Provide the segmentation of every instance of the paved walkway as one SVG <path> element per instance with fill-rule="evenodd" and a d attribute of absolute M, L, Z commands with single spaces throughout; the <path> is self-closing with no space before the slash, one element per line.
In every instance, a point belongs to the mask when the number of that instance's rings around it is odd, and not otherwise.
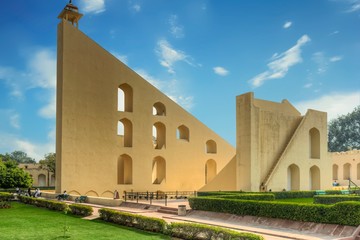
<path fill-rule="evenodd" d="M 139 205 L 132 202 L 125 204 L 126 207 L 122 206 L 118 207 L 110 207 L 98 205 L 83 203 L 86 205 L 92 206 L 94 210 L 93 215 L 85 218 L 91 220 L 99 217 L 98 209 L 103 208 L 107 208 L 119 211 L 139 214 L 145 216 L 163 219 L 168 223 L 175 222 L 190 222 L 199 223 L 216 226 L 227 228 L 237 231 L 255 233 L 263 236 L 267 240 L 279 240 L 290 239 L 307 240 L 330 239 L 339 239 L 338 237 L 322 234 L 316 234 L 303 231 L 299 231 L 289 228 L 287 229 L 283 228 L 279 228 L 257 224 L 250 223 L 246 221 L 241 221 L 229 215 L 218 213 L 212 213 L 200 211 L 191 211 L 185 216 L 180 216 L 173 214 L 168 214 L 159 212 L 156 210 L 165 205 L 163 201 L 153 201 L 151 207 L 148 209 L 144 209 L 145 203 L 147 206 L 150 202 L 139 202 Z M 168 202 L 167 207 L 177 208 L 180 205 L 186 205 L 189 210 L 188 200 L 173 200 Z M 73 203 L 72 201 L 67 203 Z"/>

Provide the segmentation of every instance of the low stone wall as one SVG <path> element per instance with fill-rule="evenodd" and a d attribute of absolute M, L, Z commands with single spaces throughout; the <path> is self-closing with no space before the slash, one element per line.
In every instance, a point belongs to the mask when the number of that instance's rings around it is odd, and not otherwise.
<path fill-rule="evenodd" d="M 118 199 L 107 198 L 99 197 L 87 196 L 86 203 L 101 205 L 114 207 L 116 206 L 120 206 L 122 202 L 122 200 Z M 48 199 L 56 199 L 56 196 L 60 195 L 56 193 L 42 192 L 41 196 Z M 80 196 L 78 195 L 69 195 L 69 201 L 75 201 L 76 198 Z"/>

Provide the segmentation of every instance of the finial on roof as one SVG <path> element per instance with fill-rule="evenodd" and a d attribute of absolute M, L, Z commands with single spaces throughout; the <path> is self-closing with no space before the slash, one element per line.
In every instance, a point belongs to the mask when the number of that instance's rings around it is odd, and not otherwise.
<path fill-rule="evenodd" d="M 83 15 L 79 13 L 78 7 L 72 4 L 72 0 L 69 0 L 69 2 L 58 16 L 59 19 L 63 19 L 67 21 L 71 22 L 71 24 L 76 26 L 77 28 L 78 26 L 78 22 Z"/>

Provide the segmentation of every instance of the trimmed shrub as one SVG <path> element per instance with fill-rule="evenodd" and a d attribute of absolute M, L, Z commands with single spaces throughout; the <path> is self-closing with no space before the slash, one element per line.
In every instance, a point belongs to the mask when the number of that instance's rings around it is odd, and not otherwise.
<path fill-rule="evenodd" d="M 360 196 L 354 195 L 316 195 L 318 196 L 314 196 L 314 203 L 319 204 L 334 204 L 339 202 L 350 201 L 360 201 Z"/>
<path fill-rule="evenodd" d="M 27 204 L 34 205 L 38 207 L 49 208 L 47 209 L 58 211 L 65 211 L 68 207 L 66 203 L 53 201 L 38 198 L 34 198 L 25 196 L 18 196 L 20 202 Z"/>
<path fill-rule="evenodd" d="M 239 215 L 245 215 L 265 217 L 276 218 L 307 222 L 330 223 L 355 226 L 360 225 L 360 203 L 352 202 L 338 203 L 334 205 L 307 204 L 264 201 L 235 200 L 229 199 L 224 199 L 205 197 L 189 198 L 190 207 L 193 209 L 217 212 L 221 212 Z M 351 213 L 337 210 L 340 208 L 337 204 L 345 204 L 341 205 L 341 209 L 351 209 L 350 212 Z"/>
<path fill-rule="evenodd" d="M 155 232 L 164 233 L 166 228 L 166 223 L 164 220 L 150 217 L 147 217 L 135 214 L 120 212 L 108 209 L 103 208 L 99 210 L 100 216 L 101 219 L 105 221 L 112 222 L 117 224 L 126 226 L 133 227 L 143 230 Z"/>
<path fill-rule="evenodd" d="M 275 199 L 283 199 L 300 198 L 310 198 L 316 195 L 316 191 L 282 191 L 280 192 L 270 192 L 275 195 Z"/>
<path fill-rule="evenodd" d="M 246 194 L 246 192 L 240 191 L 216 191 L 212 192 L 197 192 L 197 196 L 213 196 L 222 195 L 226 195 L 231 194 L 229 195 L 242 194 Z"/>
<path fill-rule="evenodd" d="M 267 201 L 271 201 L 275 200 L 274 194 L 270 194 L 264 193 L 265 194 L 259 193 L 260 194 L 253 193 L 249 193 L 247 194 L 238 194 L 234 195 L 230 194 L 224 195 L 217 195 L 213 196 L 214 198 L 231 199 L 239 199 L 248 200 Z"/>
<path fill-rule="evenodd" d="M 242 233 L 222 228 L 205 225 L 200 224 L 184 223 L 170 223 L 168 231 L 168 235 L 179 238 L 184 239 L 198 239 L 200 240 L 205 239 L 209 239 L 240 240 L 261 240 L 265 239 L 261 236 L 249 233 Z"/>
<path fill-rule="evenodd" d="M 0 201 L 9 201 L 13 199 L 14 197 L 11 193 L 1 192 L 0 193 Z"/>
<path fill-rule="evenodd" d="M 69 205 L 70 210 L 72 214 L 82 216 L 90 216 L 93 212 L 93 208 L 89 206 L 77 204 L 71 204 L 73 205 Z"/>

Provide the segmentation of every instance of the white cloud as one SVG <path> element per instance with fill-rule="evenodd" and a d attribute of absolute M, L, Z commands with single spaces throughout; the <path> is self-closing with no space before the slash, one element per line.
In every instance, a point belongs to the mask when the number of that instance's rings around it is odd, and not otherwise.
<path fill-rule="evenodd" d="M 171 99 L 186 109 L 189 110 L 194 106 L 193 102 L 194 98 L 191 96 L 184 96 L 181 92 L 181 88 L 179 82 L 175 79 L 173 79 L 169 81 L 160 80 L 155 78 L 142 69 L 136 69 L 135 71 L 143 78 L 146 80 L 155 87 L 164 93 Z"/>
<path fill-rule="evenodd" d="M 141 5 L 137 4 L 134 4 L 132 7 L 135 12 L 140 12 L 141 10 Z"/>
<path fill-rule="evenodd" d="M 291 27 L 292 26 L 292 22 L 290 21 L 288 21 L 284 23 L 283 28 L 286 29 Z"/>
<path fill-rule="evenodd" d="M 81 0 L 80 5 L 81 3 L 81 10 L 85 13 L 92 13 L 97 14 L 105 11 L 105 0 Z"/>
<path fill-rule="evenodd" d="M 178 23 L 178 16 L 176 15 L 171 15 L 169 19 L 170 29 L 170 33 L 176 38 L 180 38 L 184 37 L 184 27 Z"/>
<path fill-rule="evenodd" d="M 302 62 L 301 53 L 301 47 L 305 45 L 307 42 L 311 41 L 307 35 L 303 35 L 297 42 L 295 45 L 286 51 L 280 54 L 273 55 L 271 62 L 267 64 L 268 70 L 264 72 L 259 74 L 253 78 L 249 80 L 253 87 L 258 87 L 262 85 L 266 80 L 283 78 L 287 73 L 290 67 Z"/>
<path fill-rule="evenodd" d="M 339 33 L 339 31 L 337 30 L 329 34 L 329 36 L 335 35 Z"/>
<path fill-rule="evenodd" d="M 317 73 L 320 74 L 325 73 L 327 71 L 328 67 L 328 61 L 324 55 L 324 53 L 322 52 L 316 52 L 312 55 L 312 59 L 317 65 Z"/>
<path fill-rule="evenodd" d="M 125 64 L 128 64 L 128 57 L 125 55 L 118 54 L 117 52 L 112 51 L 111 53 L 119 60 Z"/>
<path fill-rule="evenodd" d="M 330 62 L 335 62 L 340 61 L 344 58 L 341 56 L 334 56 L 329 59 Z"/>
<path fill-rule="evenodd" d="M 183 51 L 174 49 L 166 40 L 161 40 L 157 42 L 157 47 L 156 51 L 160 58 L 159 61 L 161 65 L 168 69 L 168 72 L 174 74 L 175 72 L 173 68 L 173 65 L 177 62 L 182 61 L 188 63 L 189 65 L 193 65 L 193 64 L 190 60 L 190 56 L 186 55 Z"/>
<path fill-rule="evenodd" d="M 308 109 L 313 109 L 326 112 L 328 113 L 328 121 L 338 117 L 338 116 L 346 114 L 354 110 L 356 106 L 360 105 L 360 91 L 354 92 L 332 93 L 325 95 L 321 96 L 316 99 L 299 102 L 294 104 L 299 111 L 304 115 Z"/>
<path fill-rule="evenodd" d="M 355 12 L 360 11 L 360 0 L 350 0 L 348 1 L 350 5 L 350 6 L 348 10 L 346 11 L 349 12 Z"/>
<path fill-rule="evenodd" d="M 229 74 L 229 71 L 224 68 L 220 66 L 215 67 L 213 69 L 215 74 L 216 73 L 217 75 L 224 76 L 225 76 Z"/>
<path fill-rule="evenodd" d="M 39 115 L 44 118 L 52 119 L 56 117 L 56 93 L 55 88 L 51 93 L 49 102 L 38 111 Z"/>
<path fill-rule="evenodd" d="M 28 78 L 29 76 L 33 85 L 32 87 L 36 87 L 52 89 L 56 88 L 56 59 L 55 54 L 51 51 L 47 49 L 41 49 L 35 53 L 33 58 L 29 60 L 28 67 L 29 70 L 27 76 Z"/>
<path fill-rule="evenodd" d="M 310 88 L 314 85 L 311 83 L 307 83 L 309 84 L 305 84 L 304 87 L 305 88 Z"/>
<path fill-rule="evenodd" d="M 16 129 L 20 129 L 20 125 L 19 121 L 20 119 L 20 115 L 16 113 L 10 116 L 10 125 Z"/>

